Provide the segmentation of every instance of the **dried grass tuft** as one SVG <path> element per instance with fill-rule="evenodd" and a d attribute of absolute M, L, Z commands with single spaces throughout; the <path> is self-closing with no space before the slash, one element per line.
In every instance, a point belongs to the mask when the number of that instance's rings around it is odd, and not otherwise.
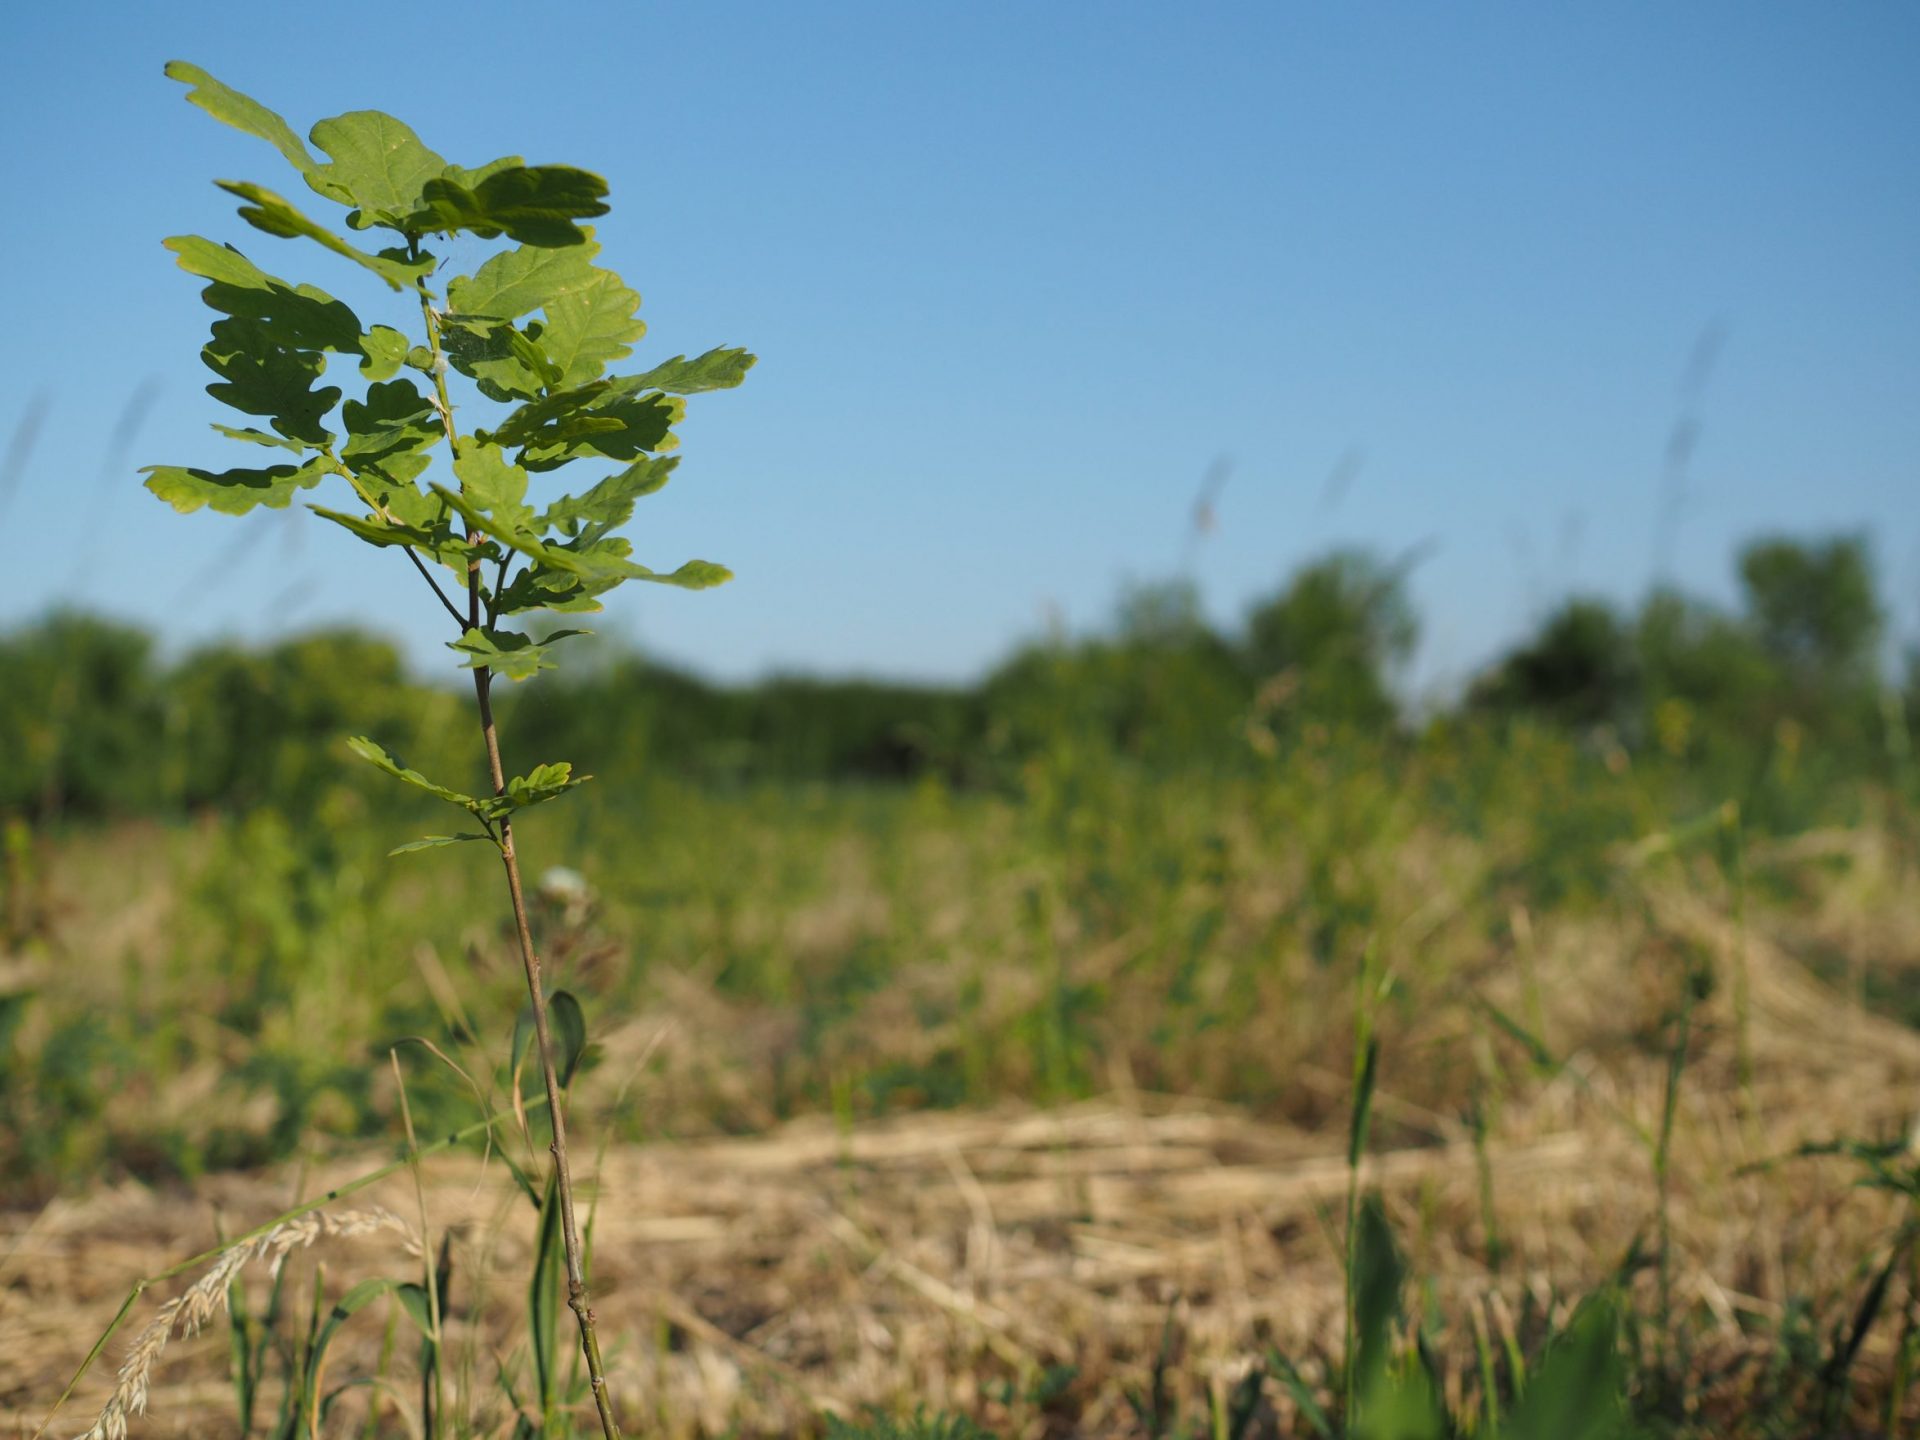
<path fill-rule="evenodd" d="M 252 1240 L 238 1243 L 220 1253 L 188 1290 L 163 1305 L 152 1321 L 136 1336 L 119 1371 L 112 1392 L 95 1421 L 79 1440 L 126 1440 L 129 1419 L 146 1411 L 152 1370 L 176 1332 L 183 1337 L 194 1335 L 212 1320 L 227 1313 L 231 1283 L 249 1266 L 264 1261 L 275 1274 L 293 1251 L 308 1248 L 321 1239 L 346 1239 L 388 1229 L 406 1236 L 412 1248 L 418 1248 L 410 1226 L 386 1209 L 372 1208 L 331 1214 L 316 1210 L 278 1224 Z"/>

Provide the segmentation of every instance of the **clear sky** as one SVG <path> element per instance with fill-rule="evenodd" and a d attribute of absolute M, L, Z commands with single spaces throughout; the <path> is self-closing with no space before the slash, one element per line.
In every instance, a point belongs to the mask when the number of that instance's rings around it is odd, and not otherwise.
<path fill-rule="evenodd" d="M 1335 544 L 1432 548 L 1413 575 L 1426 630 L 1419 680 L 1462 676 L 1569 590 L 1635 597 L 1658 571 L 1725 598 L 1734 545 L 1758 531 L 1870 530 L 1903 634 L 1920 623 L 1920 8 L 1909 4 L 1222 4 L 1050 3 L 250 4 L 7 6 L 0 25 L 10 335 L 0 349 L 0 626 L 64 601 L 165 623 L 186 642 L 354 619 L 400 634 L 423 663 L 450 664 L 433 601 L 393 552 L 374 553 L 301 511 L 178 517 L 139 488 L 140 463 L 249 464 L 206 425 L 223 417 L 197 356 L 212 316 L 159 241 L 185 231 L 233 241 L 272 271 L 325 285 L 373 321 L 406 322 L 334 256 L 246 229 L 215 176 L 307 193 L 271 148 L 194 110 L 160 67 L 183 57 L 307 127 L 344 109 L 388 109 L 461 164 L 511 153 L 598 170 L 613 187 L 602 258 L 646 296 L 643 360 L 735 342 L 763 357 L 745 388 L 693 401 L 678 475 L 636 518 L 636 557 L 661 567 L 695 556 L 727 562 L 741 578 L 716 593 L 622 589 L 600 627 L 728 677 L 786 668 L 964 678 L 1048 623 L 1098 624 L 1126 582 L 1167 577 L 1188 561 L 1189 515 L 1204 474 L 1226 460 L 1218 529 L 1190 554 L 1209 611 L 1230 620 L 1302 560 Z"/>

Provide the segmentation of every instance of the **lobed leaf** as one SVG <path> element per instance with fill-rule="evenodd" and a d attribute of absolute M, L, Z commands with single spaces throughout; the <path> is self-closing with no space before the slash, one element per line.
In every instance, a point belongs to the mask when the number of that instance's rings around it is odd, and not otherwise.
<path fill-rule="evenodd" d="M 238 250 L 197 236 L 174 236 L 163 242 L 183 270 L 211 281 L 201 294 L 206 305 L 229 316 L 259 323 L 265 336 L 286 349 L 365 353 L 360 321 L 348 306 L 314 286 L 295 286 L 263 271 Z"/>
<path fill-rule="evenodd" d="M 635 314 L 642 298 L 611 271 L 595 268 L 584 282 L 548 299 L 543 307 L 547 322 L 539 336 L 542 348 L 562 373 L 561 386 L 568 389 L 600 377 L 607 363 L 631 354 L 631 343 L 645 335 L 646 326 Z"/>
<path fill-rule="evenodd" d="M 478 186 L 491 176 L 502 171 L 525 166 L 524 158 L 520 156 L 504 156 L 475 169 L 470 169 L 454 164 L 448 164 L 442 172 L 442 178 L 471 189 Z"/>
<path fill-rule="evenodd" d="M 536 767 L 526 775 L 510 779 L 501 794 L 482 803 L 491 808 L 495 817 L 550 801 L 588 781 L 592 776 L 573 776 L 570 762 L 549 762 Z"/>
<path fill-rule="evenodd" d="M 442 347 L 452 368 L 474 380 L 484 397 L 503 403 L 516 399 L 534 399 L 561 376 L 532 338 L 509 322 L 450 315 L 441 330 Z"/>
<path fill-rule="evenodd" d="M 454 462 L 453 468 L 468 502 L 489 517 L 489 533 L 497 526 L 520 532 L 532 524 L 534 512 L 524 503 L 529 478 L 523 468 L 509 463 L 499 445 L 478 443 L 468 445 Z"/>
<path fill-rule="evenodd" d="M 640 375 L 622 378 L 615 384 L 635 391 L 651 389 L 683 395 L 736 387 L 743 382 L 747 372 L 757 362 L 757 357 L 743 349 L 718 347 L 690 360 L 678 355 Z"/>
<path fill-rule="evenodd" d="M 579 630 L 561 630 L 537 642 L 525 634 L 493 628 L 473 628 L 467 630 L 459 641 L 448 642 L 449 647 L 467 656 L 462 668 L 489 670 L 510 680 L 522 681 L 545 669 L 556 668 L 548 656 L 557 641 L 590 632 Z"/>
<path fill-rule="evenodd" d="M 450 789 L 428 780 L 418 772 L 408 767 L 367 736 L 351 737 L 347 742 L 349 749 L 379 769 L 404 782 L 476 814 L 481 813 L 482 802 L 474 797 Z"/>
<path fill-rule="evenodd" d="M 548 471 L 579 457 L 592 456 L 629 462 L 648 452 L 669 450 L 677 444 L 671 429 L 684 416 L 685 400 L 656 391 L 632 397 L 614 392 L 601 394 L 580 411 L 535 431 L 524 440 L 519 462 L 531 470 Z"/>
<path fill-rule="evenodd" d="M 328 164 L 317 167 L 309 179 L 318 190 L 354 207 L 348 218 L 349 227 L 362 230 L 376 225 L 413 235 L 435 227 L 424 222 L 422 191 L 428 181 L 440 177 L 448 162 L 424 145 L 409 125 L 378 110 L 353 111 L 316 123 L 309 138 L 330 159 Z"/>
<path fill-rule="evenodd" d="M 372 381 L 384 380 L 396 374 L 405 361 L 410 347 L 408 337 L 402 332 L 391 327 L 377 324 L 360 337 L 360 347 L 364 357 L 360 368 L 362 377 Z"/>
<path fill-rule="evenodd" d="M 254 183 L 217 180 L 216 186 L 248 202 L 238 210 L 241 218 L 263 232 L 282 238 L 310 237 L 325 248 L 371 271 L 396 291 L 410 288 L 432 270 L 432 261 L 411 262 L 365 252 L 337 237 L 332 231 L 309 218 L 282 197 Z"/>
<path fill-rule="evenodd" d="M 597 381 L 578 387 L 555 391 L 532 400 L 513 411 L 498 428 L 490 432 L 480 432 L 488 442 L 499 446 L 524 447 L 544 436 L 557 437 L 578 433 L 590 433 L 594 429 L 620 429 L 620 422 L 610 417 L 596 417 L 600 423 L 596 426 L 591 422 L 583 429 L 573 422 L 607 394 L 607 382 Z"/>
<path fill-rule="evenodd" d="M 343 528 L 365 542 L 378 547 L 408 547 L 464 576 L 472 559 L 498 553 L 490 546 L 474 547 L 451 525 L 446 507 L 434 497 L 425 496 L 410 483 L 383 490 L 362 475 L 362 488 L 372 492 L 366 497 L 377 504 L 376 514 L 352 515 L 316 505 L 308 506 L 316 515 Z"/>
<path fill-rule="evenodd" d="M 493 170 L 476 184 L 448 173 L 424 182 L 422 197 L 435 222 L 428 228 L 469 232 L 489 240 L 504 235 L 525 245 L 559 248 L 585 245 L 588 236 L 574 221 L 606 214 L 609 207 L 602 201 L 608 190 L 602 177 L 573 167 L 553 165 L 527 167 L 523 165 Z"/>
<path fill-rule="evenodd" d="M 183 514 L 206 507 L 223 514 L 242 515 L 261 505 L 277 509 L 286 507 L 297 490 L 313 487 L 333 469 L 325 457 L 315 457 L 302 466 L 281 464 L 260 469 L 235 469 L 217 472 L 194 468 L 161 465 L 143 467 L 140 473 L 147 474 L 146 488 Z"/>
<path fill-rule="evenodd" d="M 579 496 L 563 496 L 540 515 L 539 524 L 544 529 L 557 529 L 571 537 L 580 535 L 585 526 L 595 538 L 628 522 L 638 500 L 663 488 L 679 460 L 673 456 L 647 456 L 603 479 Z"/>
<path fill-rule="evenodd" d="M 402 481 L 377 472 L 360 474 L 361 485 L 390 520 L 431 538 L 429 544 L 414 543 L 463 576 L 471 560 L 497 559 L 503 551 L 489 540 L 471 544 L 456 525 L 457 515 L 439 496 L 421 489 L 410 477 Z"/>
<path fill-rule="evenodd" d="M 185 61 L 169 61 L 163 69 L 166 76 L 191 87 L 186 99 L 220 121 L 269 142 L 297 169 L 310 175 L 316 168 L 315 160 L 286 121 L 276 113 L 245 95 L 226 86 L 198 67 Z"/>
<path fill-rule="evenodd" d="M 591 263 L 600 247 L 589 238 L 581 245 L 559 249 L 525 246 L 493 255 L 472 276 L 456 277 L 447 283 L 447 299 L 450 314 L 508 320 L 530 314 L 590 283 L 594 275 L 601 272 Z"/>
<path fill-rule="evenodd" d="M 371 384 L 364 401 L 348 400 L 342 410 L 342 423 L 349 437 L 340 453 L 343 463 L 357 472 L 379 462 L 392 460 L 397 455 L 422 453 L 444 438 L 445 432 L 436 409 L 408 379 L 400 378 Z"/>
<path fill-rule="evenodd" d="M 488 834 L 479 832 L 466 832 L 452 835 L 427 835 L 392 848 L 388 853 L 389 857 L 435 848 L 439 848 L 472 841 L 493 841 L 494 837 Z"/>
<path fill-rule="evenodd" d="M 322 518 L 341 526 L 368 543 L 384 547 L 407 546 L 432 551 L 437 550 L 436 537 L 426 530 L 400 522 L 391 521 L 378 516 L 368 517 L 356 516 L 310 504 L 309 509 Z"/>
<path fill-rule="evenodd" d="M 211 424 L 211 428 L 230 439 L 243 442 L 285 449 L 303 455 L 308 447 L 300 441 L 254 429 L 229 427 L 216 422 Z"/>
<path fill-rule="evenodd" d="M 598 599 L 599 594 L 619 583 L 589 585 L 576 574 L 555 569 L 536 560 L 515 575 L 513 580 L 492 597 L 497 615 L 512 615 L 535 611 L 554 611 L 566 613 L 596 612 L 603 608 Z"/>
<path fill-rule="evenodd" d="M 734 574 L 723 565 L 702 560 L 692 560 L 684 563 L 674 571 L 666 574 L 651 573 L 640 578 L 682 589 L 699 590 L 715 587 L 731 580 Z"/>
<path fill-rule="evenodd" d="M 231 317 L 215 322 L 209 342 L 202 350 L 202 361 L 222 379 L 206 387 L 209 395 L 244 413 L 268 417 L 276 431 L 318 449 L 331 443 L 333 437 L 320 422 L 339 400 L 342 392 L 336 387 L 313 388 L 326 364 L 319 352 L 291 349 L 278 344 L 261 321 Z"/>
<path fill-rule="evenodd" d="M 612 537 L 584 550 L 549 542 L 530 529 L 499 522 L 459 494 L 435 482 L 430 488 L 469 523 L 506 546 L 543 564 L 549 569 L 575 576 L 583 590 L 597 594 L 631 578 L 691 589 L 709 588 L 732 578 L 730 570 L 708 561 L 689 561 L 670 574 L 657 572 L 628 560 L 625 542 Z"/>

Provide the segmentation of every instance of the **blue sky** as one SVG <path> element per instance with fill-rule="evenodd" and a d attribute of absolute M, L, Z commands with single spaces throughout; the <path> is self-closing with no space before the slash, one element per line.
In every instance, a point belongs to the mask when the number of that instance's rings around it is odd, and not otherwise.
<path fill-rule="evenodd" d="M 1229 621 L 1301 561 L 1336 544 L 1431 549 L 1412 579 L 1426 629 L 1416 685 L 1460 678 L 1570 590 L 1634 598 L 1661 566 L 1692 589 L 1727 597 L 1734 545 L 1759 531 L 1869 530 L 1903 635 L 1920 629 L 1920 8 L 1904 5 L 958 4 L 466 5 L 423 10 L 339 0 L 327 5 L 13 6 L 0 21 L 11 77 L 0 98 L 10 204 L 0 249 L 11 284 L 11 341 L 0 350 L 0 521 L 9 536 L 0 625 L 64 602 L 167 622 L 182 643 L 353 619 L 399 634 L 425 666 L 449 664 L 438 611 L 406 566 L 297 511 L 179 518 L 138 487 L 140 463 L 235 464 L 197 356 L 211 315 L 159 241 L 186 231 L 235 242 L 269 269 L 333 289 L 371 322 L 406 323 L 331 255 L 247 230 L 210 180 L 237 177 L 304 194 L 274 151 L 189 107 L 161 64 L 185 57 L 307 127 L 347 108 L 388 109 L 461 164 L 511 153 L 598 170 L 613 187 L 602 258 L 644 294 L 651 332 L 637 359 L 746 343 L 763 357 L 745 388 L 693 402 L 678 475 L 636 518 L 639 559 L 721 559 L 741 578 L 707 595 L 624 588 L 599 627 L 727 677 L 785 668 L 963 678 L 1050 623 L 1099 624 L 1124 584 L 1177 571 L 1202 475 L 1230 461 L 1216 529 L 1192 554 L 1208 610 Z M 1665 458 L 1681 422 L 1698 434 L 1677 486 Z"/>

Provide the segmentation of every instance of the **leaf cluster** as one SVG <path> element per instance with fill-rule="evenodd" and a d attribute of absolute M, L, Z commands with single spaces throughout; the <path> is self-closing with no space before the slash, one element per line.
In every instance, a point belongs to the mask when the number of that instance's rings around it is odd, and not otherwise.
<path fill-rule="evenodd" d="M 201 296 L 217 314 L 201 358 L 216 377 L 207 390 L 247 422 L 214 427 L 233 441 L 282 454 L 235 469 L 147 466 L 147 487 L 178 510 L 244 514 L 259 506 L 281 508 L 326 480 L 345 482 L 350 503 L 309 507 L 370 545 L 406 549 L 431 581 L 427 560 L 452 573 L 466 603 L 440 596 L 461 627 L 453 646 L 467 665 L 522 680 L 552 665 L 552 646 L 578 629 L 535 637 L 503 622 L 537 611 L 597 611 L 606 592 L 631 579 L 702 589 L 730 578 L 724 567 L 698 559 L 664 572 L 637 563 L 621 529 L 639 501 L 668 481 L 685 395 L 739 385 L 755 357 L 727 346 L 623 376 L 607 373 L 644 333 L 639 295 L 603 265 L 588 221 L 607 213 L 605 181 L 588 171 L 505 156 L 473 169 L 445 161 L 400 120 L 375 110 L 354 111 L 317 122 L 304 142 L 279 115 L 192 65 L 174 61 L 166 73 L 189 87 L 188 99 L 218 120 L 271 143 L 313 194 L 344 210 L 344 232 L 310 216 L 281 194 L 249 181 L 220 180 L 247 224 L 273 238 L 306 240 L 412 298 L 419 332 L 370 323 L 320 287 L 271 274 L 235 247 L 192 235 L 165 241 L 182 269 L 206 282 Z M 507 243 L 469 273 L 447 277 L 426 242 L 463 234 Z M 462 433 L 447 385 L 452 372 L 506 413 Z M 535 497 L 530 480 L 581 460 L 613 464 L 576 492 Z M 325 379 L 344 361 L 365 385 L 357 398 Z M 451 474 L 428 478 L 434 448 L 447 444 Z"/>
<path fill-rule="evenodd" d="M 393 777 L 461 809 L 481 825 L 481 831 L 422 837 L 395 848 L 391 855 L 473 841 L 500 843 L 498 824 L 513 817 L 518 811 L 554 800 L 592 777 L 573 775 L 569 762 L 556 762 L 539 765 L 525 775 L 510 778 L 498 794 L 478 797 L 459 792 L 430 780 L 364 735 L 347 741 L 354 753 Z"/>

